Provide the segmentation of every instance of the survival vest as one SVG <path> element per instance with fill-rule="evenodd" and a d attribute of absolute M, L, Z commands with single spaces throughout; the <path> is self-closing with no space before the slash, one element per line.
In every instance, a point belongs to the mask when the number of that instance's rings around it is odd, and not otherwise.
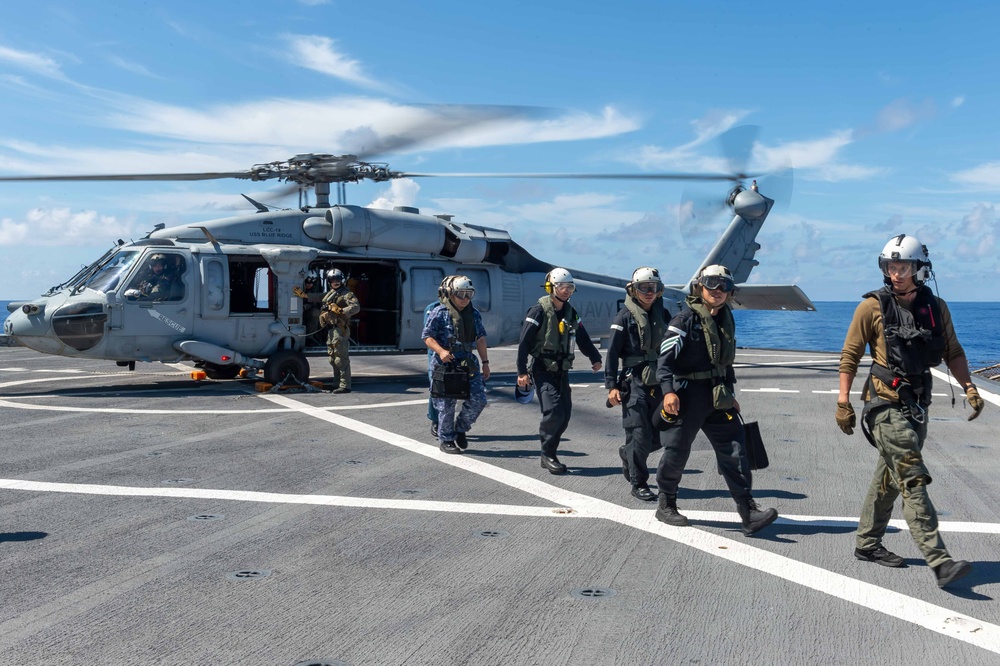
<path fill-rule="evenodd" d="M 655 372 L 661 344 L 666 328 L 663 312 L 662 302 L 654 302 L 648 313 L 630 296 L 625 302 L 626 307 L 632 315 L 637 327 L 642 355 L 625 356 L 622 362 L 624 367 L 635 369 L 641 366 L 642 383 L 647 386 L 656 385 Z"/>
<path fill-rule="evenodd" d="M 925 284 L 918 289 L 912 305 L 912 312 L 900 306 L 889 286 L 865 294 L 864 298 L 874 297 L 878 300 L 882 317 L 883 334 L 887 352 L 887 366 L 872 363 L 871 373 L 899 394 L 901 402 L 905 403 L 914 396 L 924 408 L 930 404 L 931 369 L 942 362 L 946 344 L 940 306 L 930 289 Z M 873 386 L 868 385 L 868 395 L 873 407 L 888 403 L 876 395 Z"/>
<path fill-rule="evenodd" d="M 543 311 L 544 321 L 540 322 L 540 330 L 530 354 L 549 372 L 557 372 L 568 371 L 572 366 L 574 355 L 574 346 L 576 330 L 581 319 L 569 303 L 564 304 L 561 312 L 556 311 L 549 295 L 539 298 L 538 304 Z"/>
<path fill-rule="evenodd" d="M 719 313 L 722 320 L 721 327 L 716 324 L 715 319 L 697 296 L 688 296 L 686 302 L 691 311 L 700 318 L 701 323 L 709 358 L 712 362 L 713 366 L 712 370 L 675 375 L 679 379 L 699 381 L 711 379 L 718 383 L 725 379 L 727 367 L 732 365 L 735 359 L 736 348 L 735 325 L 731 310 L 728 304 L 723 305 Z"/>

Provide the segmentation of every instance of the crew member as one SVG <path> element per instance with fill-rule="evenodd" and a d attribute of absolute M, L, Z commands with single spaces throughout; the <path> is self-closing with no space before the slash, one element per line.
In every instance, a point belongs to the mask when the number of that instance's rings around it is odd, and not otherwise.
<path fill-rule="evenodd" d="M 569 424 L 572 408 L 569 372 L 573 363 L 575 345 L 589 358 L 595 373 L 602 368 L 601 358 L 575 310 L 568 302 L 576 288 L 573 277 L 565 268 L 554 268 L 546 275 L 544 287 L 547 294 L 528 310 L 520 335 L 517 357 L 518 386 L 525 390 L 534 382 L 539 399 L 542 416 L 539 428 L 541 447 L 541 467 L 554 474 L 566 473 L 566 466 L 559 461 L 556 454 L 562 435 Z M 528 374 L 528 354 L 532 357 L 531 375 Z"/>
<path fill-rule="evenodd" d="M 439 418 L 437 410 L 434 406 L 433 397 L 429 395 L 428 400 L 428 406 L 427 417 L 431 424 L 430 428 L 431 434 L 436 442 L 438 439 L 438 426 Z M 425 307 L 423 317 L 423 326 L 426 327 L 431 313 L 439 304 L 443 304 L 447 297 L 443 297 L 430 303 Z M 433 381 L 433 377 L 434 359 L 436 355 L 432 349 L 428 348 L 427 354 L 428 372 L 429 381 Z M 450 282 L 452 275 L 444 279 L 438 293 L 443 292 L 445 284 Z"/>
<path fill-rule="evenodd" d="M 848 396 L 867 345 L 873 361 L 863 392 L 862 431 L 879 453 L 875 473 L 864 501 L 856 535 L 855 558 L 889 567 L 904 567 L 904 559 L 886 549 L 882 542 L 896 498 L 902 495 L 903 513 L 913 538 L 941 588 L 968 574 L 972 566 L 966 561 L 952 559 L 939 535 L 937 514 L 926 488 L 932 480 L 921 453 L 926 436 L 932 379 L 930 370 L 944 360 L 957 381 L 963 386 L 972 411 L 968 420 L 976 418 L 985 406 L 972 380 L 965 353 L 957 338 L 946 302 L 935 297 L 925 282 L 932 276 L 928 250 L 915 237 L 903 234 L 890 239 L 877 259 L 884 278 L 885 287 L 865 294 L 855 312 L 846 336 L 840 362 L 840 387 L 836 415 L 837 424 L 845 434 L 852 435 L 857 420 Z"/>
<path fill-rule="evenodd" d="M 142 295 L 152 300 L 166 300 L 171 296 L 173 276 L 167 267 L 167 257 L 161 253 L 151 255 L 148 266 L 148 274 L 146 278 L 138 287 Z"/>
<path fill-rule="evenodd" d="M 723 265 L 710 265 L 701 270 L 686 300 L 686 307 L 671 319 L 660 350 L 657 373 L 663 394 L 662 409 L 666 422 L 676 421 L 660 435 L 664 451 L 657 469 L 659 500 L 656 518 L 662 522 L 677 526 L 688 525 L 687 518 L 678 512 L 676 500 L 679 484 L 691 450 L 691 445 L 699 430 L 704 433 L 713 447 L 719 469 L 736 503 L 744 534 L 749 536 L 772 523 L 778 516 L 776 509 L 760 510 L 751 495 L 752 477 L 746 450 L 745 437 L 734 392 L 735 376 L 733 368 L 736 347 L 735 326 L 729 303 L 735 287 L 731 272 Z"/>
<path fill-rule="evenodd" d="M 423 342 L 433 354 L 430 375 L 443 364 L 449 364 L 470 373 L 469 398 L 464 400 L 461 410 L 456 418 L 457 399 L 432 397 L 433 405 L 438 415 L 437 431 L 440 451 L 451 454 L 458 454 L 468 448 L 467 434 L 487 404 L 485 382 L 490 376 L 486 334 L 479 311 L 470 304 L 475 291 L 471 278 L 461 275 L 446 277 L 439 289 L 440 303 L 429 314 L 422 333 Z M 479 354 L 479 360 L 472 353 L 473 346 Z"/>
<path fill-rule="evenodd" d="M 334 394 L 351 393 L 351 375 L 349 353 L 349 319 L 360 311 L 360 305 L 356 297 L 344 284 L 344 273 L 335 267 L 326 274 L 329 289 L 322 299 L 324 311 L 320 316 L 320 325 L 329 326 L 327 341 L 328 354 L 333 371 Z"/>
<path fill-rule="evenodd" d="M 662 401 L 662 394 L 656 375 L 659 350 L 666 328 L 662 296 L 664 288 L 657 268 L 641 267 L 633 272 L 632 279 L 626 286 L 627 297 L 624 306 L 617 314 L 611 326 L 605 368 L 605 388 L 609 391 L 607 401 L 610 406 L 622 405 L 622 422 L 626 433 L 625 444 L 619 447 L 623 475 L 632 485 L 631 495 L 643 501 L 654 501 L 658 496 L 648 488 L 648 456 L 660 448 L 660 431 L 653 428 L 652 416 L 659 408 Z M 623 371 L 619 377 L 619 363 Z"/>

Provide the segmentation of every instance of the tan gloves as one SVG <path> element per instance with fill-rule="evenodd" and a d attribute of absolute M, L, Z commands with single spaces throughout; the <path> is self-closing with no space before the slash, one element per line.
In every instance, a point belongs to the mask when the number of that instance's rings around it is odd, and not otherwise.
<path fill-rule="evenodd" d="M 342 314 L 343 310 L 339 306 L 331 302 L 327 304 L 327 309 L 328 311 L 338 315 Z"/>
<path fill-rule="evenodd" d="M 852 435 L 856 424 L 856 415 L 850 402 L 837 402 L 836 421 L 839 428 L 847 435 Z"/>
<path fill-rule="evenodd" d="M 294 295 L 301 298 L 306 298 L 307 296 L 306 292 L 303 291 L 301 287 L 297 286 L 293 286 L 292 289 Z"/>
<path fill-rule="evenodd" d="M 970 385 L 966 390 L 966 398 L 973 412 L 967 419 L 970 421 L 978 417 L 984 408 L 984 401 L 980 396 L 977 389 L 974 385 Z"/>

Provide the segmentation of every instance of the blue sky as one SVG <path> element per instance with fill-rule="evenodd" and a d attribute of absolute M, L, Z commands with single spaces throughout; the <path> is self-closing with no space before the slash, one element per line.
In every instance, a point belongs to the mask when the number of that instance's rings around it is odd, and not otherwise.
<path fill-rule="evenodd" d="M 889 236 L 913 233 L 929 246 L 943 297 L 953 300 L 998 300 L 992 287 L 999 276 L 996 203 L 1000 195 L 1000 91 L 995 33 L 1000 5 L 927 3 L 548 2 L 544 3 L 249 1 L 239 3 L 173 2 L 37 2 L 0 4 L 0 175 L 233 171 L 307 152 L 343 153 L 358 150 L 359 137 L 388 136 L 445 104 L 522 105 L 546 109 L 543 114 L 461 132 L 406 152 L 378 156 L 396 170 L 420 172 L 618 172 L 726 170 L 716 136 L 736 124 L 761 126 L 748 169 L 756 173 L 794 165 L 794 194 L 766 221 L 752 283 L 798 283 L 813 300 L 853 300 L 881 283 L 875 259 Z M 672 283 L 688 278 L 730 216 L 695 223 L 677 214 L 685 195 L 724 197 L 727 186 L 662 182 L 421 179 L 348 186 L 350 204 L 416 205 L 425 213 L 452 213 L 461 221 L 503 228 L 538 257 L 554 263 L 626 277 L 639 265 L 657 265 Z M 267 199 L 275 185 L 223 180 L 197 183 L 0 183 L 0 299 L 35 297 L 102 254 L 117 238 L 139 239 L 157 223 L 180 224 L 253 211 L 239 193 L 294 207 L 298 198 Z"/>

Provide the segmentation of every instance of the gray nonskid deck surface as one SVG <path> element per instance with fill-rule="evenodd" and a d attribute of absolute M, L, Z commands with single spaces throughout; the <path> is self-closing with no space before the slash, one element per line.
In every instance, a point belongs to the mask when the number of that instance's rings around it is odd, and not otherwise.
<path fill-rule="evenodd" d="M 737 394 L 747 419 L 759 420 L 773 465 L 755 474 L 755 497 L 784 516 L 757 538 L 745 538 L 707 442 L 697 439 L 678 501 L 694 526 L 674 529 L 653 520 L 653 505 L 630 498 L 615 450 L 623 440 L 619 411 L 605 409 L 602 376 L 574 372 L 574 415 L 559 454 L 572 473 L 555 478 L 538 466 L 538 402 L 523 406 L 512 399 L 514 349 L 491 349 L 490 402 L 461 457 L 441 455 L 427 430 L 426 356 L 354 358 L 355 392 L 259 394 L 250 381 L 192 382 L 184 367 L 142 363 L 134 373 L 107 363 L 43 356 L 21 348 L 0 351 L 0 558 L 6 572 L 0 611 L 0 663 L 35 664 L 605 664 L 672 663 L 730 664 L 875 663 L 905 658 L 910 663 L 1000 663 L 997 447 L 998 408 L 994 394 L 982 417 L 970 424 L 939 379 L 926 453 L 944 537 L 954 556 L 974 562 L 973 574 L 951 591 L 939 590 L 904 526 L 896 521 L 885 542 L 910 565 L 894 571 L 852 558 L 857 513 L 874 467 L 874 451 L 859 433 L 845 438 L 833 423 L 838 358 L 833 354 L 740 350 Z M 329 365 L 312 358 L 313 374 L 329 381 Z"/>

